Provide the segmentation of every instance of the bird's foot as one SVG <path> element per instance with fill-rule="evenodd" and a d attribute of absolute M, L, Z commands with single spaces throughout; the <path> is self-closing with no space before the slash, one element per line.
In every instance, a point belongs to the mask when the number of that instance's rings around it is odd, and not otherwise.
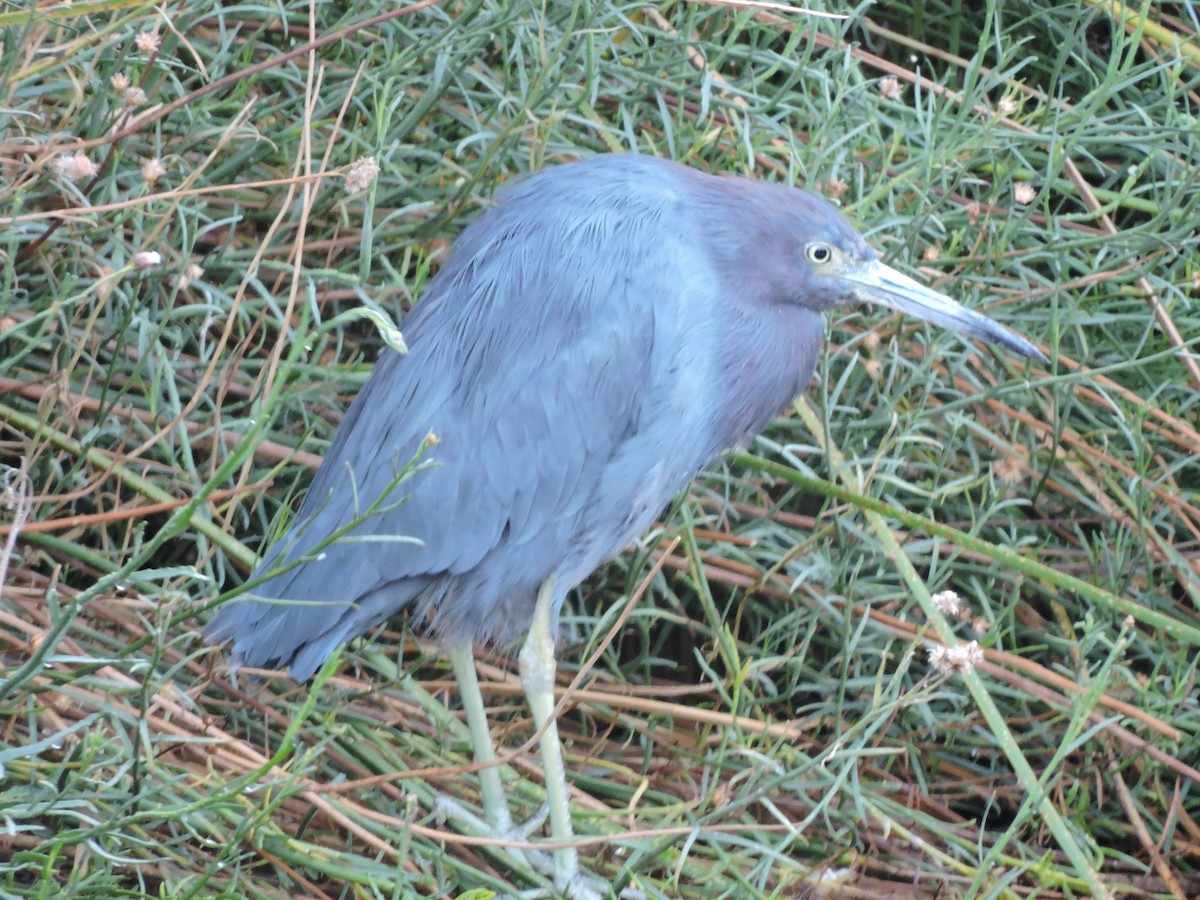
<path fill-rule="evenodd" d="M 585 871 L 580 865 L 577 851 L 572 847 L 553 849 L 550 865 L 542 874 L 552 876 L 556 895 L 572 900 L 605 900 L 614 896 L 621 900 L 645 900 L 644 893 L 633 887 L 625 887 L 618 895 L 610 881 Z M 543 805 L 535 815 L 521 827 L 528 834 L 540 827 L 549 813 L 549 803 Z M 544 858 L 552 854 L 541 853 Z"/>
<path fill-rule="evenodd" d="M 554 886 L 557 894 L 570 900 L 607 900 L 607 898 L 616 897 L 620 900 L 646 900 L 643 892 L 633 887 L 625 887 L 618 895 L 610 882 L 600 877 L 583 872 L 576 861 L 574 874 L 568 874 L 565 881 L 557 874 L 554 880 Z"/>
<path fill-rule="evenodd" d="M 556 892 L 570 900 L 605 900 L 612 895 L 612 887 L 609 882 L 596 876 L 584 873 L 579 866 L 577 856 L 574 850 L 569 851 L 571 862 L 563 867 L 559 856 L 564 850 L 556 850 L 554 865 L 555 872 L 554 885 Z"/>
<path fill-rule="evenodd" d="M 572 848 L 544 851 L 498 844 L 494 847 L 517 863 L 526 865 L 545 878 L 552 879 L 554 896 L 575 900 L 606 900 L 614 895 L 612 885 L 604 879 L 584 872 L 579 863 L 577 852 Z M 439 821 L 451 823 L 459 833 L 475 836 L 496 838 L 518 844 L 530 843 L 535 832 L 540 831 L 549 815 L 549 805 L 545 804 L 529 819 L 519 825 L 512 822 L 508 810 L 483 818 L 456 799 L 444 795 L 437 798 L 435 812 Z M 633 888 L 626 888 L 617 895 L 622 900 L 644 900 L 644 894 Z M 521 893 L 521 897 L 545 896 L 539 893 L 529 894 Z M 492 823 L 493 817 L 501 821 Z"/>
<path fill-rule="evenodd" d="M 507 809 L 489 814 L 485 820 L 454 798 L 439 794 L 435 803 L 434 812 L 439 822 L 451 822 L 460 833 L 472 836 L 493 838 L 514 844 L 528 842 L 530 834 L 541 828 L 548 814 L 545 806 L 528 821 L 520 826 L 514 825 Z M 494 847 L 519 863 L 527 866 L 543 876 L 549 876 L 555 870 L 552 858 L 548 853 L 499 843 Z"/>

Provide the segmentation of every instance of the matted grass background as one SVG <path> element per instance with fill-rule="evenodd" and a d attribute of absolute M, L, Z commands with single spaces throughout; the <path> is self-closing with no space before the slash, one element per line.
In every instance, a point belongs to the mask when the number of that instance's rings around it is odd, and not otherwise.
<path fill-rule="evenodd" d="M 447 664 L 401 621 L 349 647 L 312 687 L 278 677 L 230 682 L 222 653 L 199 640 L 199 628 L 284 522 L 383 344 L 362 308 L 400 319 L 459 230 L 506 178 L 591 153 L 638 150 L 710 170 L 792 181 L 834 196 L 890 262 L 1028 335 L 1053 361 L 1036 366 L 881 311 L 837 313 L 814 387 L 750 449 L 702 478 L 639 547 L 596 574 L 571 599 L 560 677 L 575 823 L 588 869 L 647 897 L 844 896 L 1200 896 L 1200 309 L 1199 51 L 1193 6 L 947 2 L 860 8 L 844 20 L 820 19 L 776 4 L 503 2 L 154 4 L 116 1 L 25 3 L 0 10 L 0 892 L 6 897 L 472 897 L 546 889 L 545 879 L 441 825 L 431 811 L 438 792 L 478 800 Z M 495 655 L 480 665 L 518 814 L 541 804 L 540 771 L 512 663 Z M 983 657 L 966 671 L 938 672 L 931 653 L 976 640 Z M 342 174 L 365 155 L 382 169 L 368 189 L 350 193 Z M 945 616 L 930 594 L 955 590 L 964 612 Z"/>

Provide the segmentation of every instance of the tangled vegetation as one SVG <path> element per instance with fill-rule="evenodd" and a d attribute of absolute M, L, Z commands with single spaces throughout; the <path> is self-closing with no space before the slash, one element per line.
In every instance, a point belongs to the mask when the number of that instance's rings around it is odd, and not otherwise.
<path fill-rule="evenodd" d="M 1200 25 L 1191 4 L 899 3 L 828 18 L 775 3 L 647 2 L 185 3 L 25 1 L 0 7 L 0 682 L 0 896 L 35 898 L 487 896 L 546 888 L 545 879 L 436 821 L 440 792 L 477 802 L 469 745 L 445 660 L 401 619 L 351 645 L 309 686 L 278 676 L 235 680 L 198 631 L 282 525 L 384 343 L 379 324 L 401 320 L 455 235 L 507 178 L 592 153 L 635 151 L 811 187 L 838 201 L 890 263 L 1026 334 L 1052 358 L 1044 367 L 879 311 L 839 310 L 814 385 L 750 449 L 711 469 L 635 549 L 597 573 L 571 597 L 560 656 L 564 738 L 580 852 L 591 871 L 647 897 L 943 896 L 1200 896 L 1200 117 Z M 543 801 L 532 728 L 511 660 L 494 654 L 479 665 L 515 800 L 531 816 Z"/>

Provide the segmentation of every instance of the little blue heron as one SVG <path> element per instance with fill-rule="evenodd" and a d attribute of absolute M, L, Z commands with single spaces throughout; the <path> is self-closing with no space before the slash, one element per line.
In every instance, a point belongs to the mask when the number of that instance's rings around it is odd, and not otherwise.
<path fill-rule="evenodd" d="M 291 566 L 220 609 L 206 632 L 213 642 L 232 640 L 234 661 L 259 667 L 289 667 L 297 680 L 307 679 L 338 646 L 405 609 L 440 639 L 458 681 L 480 775 L 486 823 L 496 836 L 516 835 L 499 774 L 474 667 L 473 643 L 511 647 L 522 638 L 518 667 L 541 740 L 552 837 L 559 842 L 572 836 L 563 764 L 553 713 L 554 643 L 565 594 L 630 544 L 707 463 L 759 433 L 810 381 L 823 342 L 823 310 L 853 302 L 881 305 L 1045 362 L 1032 343 L 881 263 L 862 237 L 829 203 L 810 192 L 779 184 L 705 174 L 682 165 L 641 155 L 619 153 L 549 168 L 504 189 L 498 202 L 464 230 L 404 325 L 408 354 L 385 352 L 342 423 L 289 531 L 268 550 L 254 578 Z M 555 887 L 573 896 L 594 894 L 573 850 L 558 849 L 552 858 Z M 397 487 L 397 474 L 434 433 L 424 467 Z"/>

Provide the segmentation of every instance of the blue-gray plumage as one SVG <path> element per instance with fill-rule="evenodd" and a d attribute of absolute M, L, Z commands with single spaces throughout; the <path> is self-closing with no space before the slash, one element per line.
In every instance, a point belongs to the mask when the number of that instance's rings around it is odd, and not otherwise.
<path fill-rule="evenodd" d="M 409 354 L 387 352 L 350 409 L 287 537 L 269 549 L 256 575 L 306 556 L 312 557 L 259 585 L 249 599 L 226 603 L 208 629 L 210 640 L 233 640 L 235 659 L 250 665 L 287 668 L 304 680 L 341 644 L 407 608 L 459 653 L 455 673 L 465 677 L 462 649 L 477 640 L 510 644 L 527 634 L 540 606 L 551 636 L 566 592 L 630 544 L 710 459 L 757 434 L 810 380 L 823 337 L 822 310 L 849 301 L 890 306 L 1034 358 L 1044 358 L 1032 344 L 878 262 L 872 249 L 833 207 L 813 194 L 778 184 L 707 175 L 681 165 L 637 155 L 610 155 L 552 168 L 518 182 L 461 235 L 403 327 Z M 396 487 L 383 510 L 313 556 L 313 547 L 362 513 L 389 485 L 431 432 L 437 436 L 421 470 Z M 532 701 L 546 673 L 528 674 L 548 651 L 531 637 L 520 661 Z M 555 859 L 558 887 L 586 896 L 569 850 Z M 485 789 L 490 823 L 498 829 L 512 826 Z M 550 809 L 556 838 L 571 832 L 563 810 Z"/>

